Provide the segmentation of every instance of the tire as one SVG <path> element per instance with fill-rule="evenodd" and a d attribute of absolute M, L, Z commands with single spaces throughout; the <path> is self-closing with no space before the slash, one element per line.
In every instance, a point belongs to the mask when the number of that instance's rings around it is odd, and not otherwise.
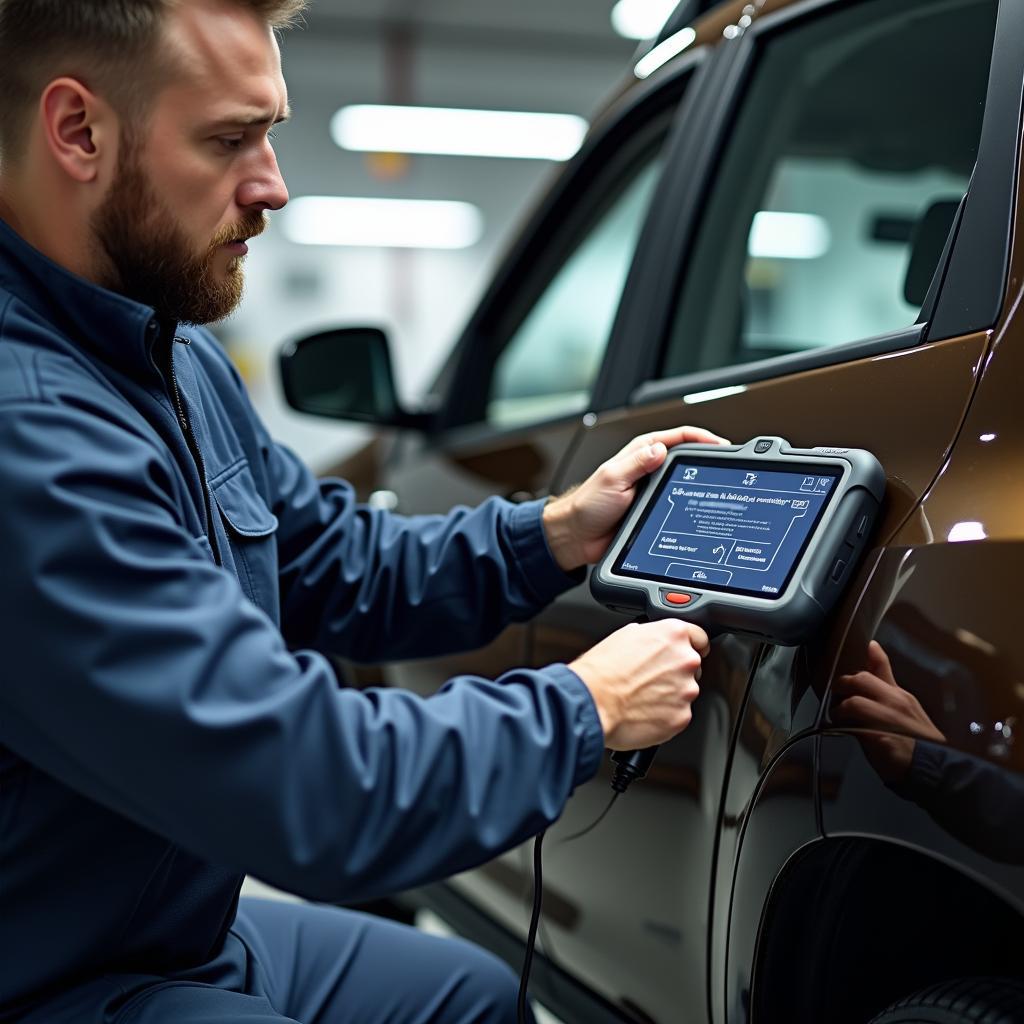
<path fill-rule="evenodd" d="M 871 1020 L 871 1024 L 1024 1024 L 1024 982 L 1012 979 L 988 977 L 973 977 L 944 982 L 921 990 L 892 1004 Z"/>

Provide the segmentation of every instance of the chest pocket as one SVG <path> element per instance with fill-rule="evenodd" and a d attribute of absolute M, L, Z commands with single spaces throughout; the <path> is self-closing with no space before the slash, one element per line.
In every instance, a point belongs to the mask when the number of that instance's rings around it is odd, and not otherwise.
<path fill-rule="evenodd" d="M 279 523 L 259 493 L 248 462 L 243 460 L 211 485 L 211 491 L 222 520 L 218 534 L 224 567 L 234 571 L 246 596 L 270 616 L 275 623 L 279 621 L 278 563 L 275 531 Z"/>

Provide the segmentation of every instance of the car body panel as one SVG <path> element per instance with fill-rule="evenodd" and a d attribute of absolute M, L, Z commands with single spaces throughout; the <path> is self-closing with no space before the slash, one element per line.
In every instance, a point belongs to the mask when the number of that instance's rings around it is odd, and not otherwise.
<path fill-rule="evenodd" d="M 728 795 L 725 799 L 716 883 L 716 904 L 732 907 L 727 934 L 714 935 L 708 987 L 712 1020 L 746 1021 L 750 1011 L 756 945 L 767 892 L 793 856 L 821 837 L 815 799 L 816 775 L 816 737 L 805 735 L 782 749 L 764 766 L 766 750 L 758 751 L 754 745 L 739 744 L 733 757 Z M 751 686 L 751 699 L 771 706 L 775 700 L 758 692 L 787 682 L 784 663 L 781 672 L 772 671 L 766 663 Z"/>
<path fill-rule="evenodd" d="M 1024 912 L 1024 845 L 1019 838 L 1024 751 L 1020 736 L 1024 723 L 1024 667 L 1019 610 L 1013 598 L 1024 570 L 1024 485 L 1014 467 L 1024 464 L 1024 428 L 1019 407 L 1019 383 L 1024 373 L 1024 328 L 1018 315 L 1024 292 L 1024 250 L 1017 237 L 1013 250 L 1006 312 L 994 332 L 978 388 L 953 451 L 929 491 L 887 547 L 866 588 L 838 661 L 836 673 L 858 670 L 867 640 L 875 638 L 888 648 L 897 682 L 920 702 L 951 748 L 981 763 L 990 788 L 1001 795 L 1006 817 L 1001 821 L 984 820 L 981 807 L 952 806 L 937 819 L 908 797 L 883 784 L 856 731 L 836 730 L 826 713 L 822 746 L 822 819 L 828 835 L 869 835 L 901 842 L 953 864 Z M 1017 225 L 1022 213 L 1018 188 Z"/>
<path fill-rule="evenodd" d="M 732 776 L 718 862 L 728 870 L 744 806 L 753 799 L 760 772 L 800 726 L 813 726 L 820 697 L 808 680 L 830 677 L 829 651 L 835 652 L 864 577 L 863 567 L 819 642 L 800 650 L 776 648 L 766 655 L 759 642 L 730 636 L 717 640 L 701 681 L 700 710 L 688 730 L 661 750 L 648 779 L 623 798 L 601 830 L 548 859 L 545 884 L 554 896 L 579 908 L 568 927 L 548 921 L 548 935 L 558 963 L 585 980 L 610 1002 L 636 1006 L 654 1020 L 671 1020 L 671 1008 L 705 982 L 711 906 L 707 894 L 696 900 L 688 879 L 713 877 L 722 797 L 729 769 L 728 750 L 735 744 L 740 761 L 760 767 Z M 900 525 L 934 479 L 953 442 L 974 389 L 988 336 L 974 336 L 751 385 L 745 392 L 689 408 L 678 400 L 600 416 L 584 427 L 556 482 L 557 490 L 585 477 L 609 454 L 637 434 L 694 419 L 736 441 L 765 433 L 786 437 L 794 446 L 841 445 L 875 450 L 888 472 L 888 496 L 876 536 L 883 539 Z M 576 588 L 558 600 L 531 625 L 533 664 L 569 661 L 626 620 L 599 609 L 585 588 Z M 527 921 L 521 900 L 512 895 L 506 880 L 515 876 L 520 893 L 528 888 L 524 853 L 513 853 L 499 878 L 488 868 L 455 881 L 458 890 L 497 909 L 507 927 L 523 935 Z M 576 793 L 553 840 L 595 817 L 607 799 L 607 779 L 602 775 Z M 620 887 L 629 892 L 629 909 L 618 925 L 628 933 L 613 964 L 607 956 L 607 930 Z M 744 707 L 751 677 L 754 691 L 791 707 Z M 933 381 L 908 421 L 905 403 L 921 378 Z M 629 858 L 628 845 L 636 835 L 658 836 L 657 850 L 646 845 Z M 633 863 L 634 879 L 618 887 L 613 870 L 626 859 Z M 731 887 L 728 872 L 715 885 L 717 899 L 727 899 Z M 585 871 L 589 848 L 602 848 Z M 712 947 L 725 942 L 712 925 Z M 626 842 L 619 856 L 610 855 L 610 846 Z M 714 911 L 723 928 L 727 905 Z M 642 881 L 654 878 L 659 882 L 649 890 Z M 594 901 L 605 909 L 586 910 Z"/>
<path fill-rule="evenodd" d="M 873 638 L 886 645 L 898 684 L 921 702 L 954 750 L 987 763 L 991 785 L 1005 809 L 1000 819 L 967 812 L 969 805 L 949 807 L 937 817 L 879 776 L 859 730 L 838 728 L 830 719 L 830 699 L 816 702 L 820 713 L 818 801 L 822 835 L 828 839 L 900 847 L 911 866 L 926 873 L 927 865 L 938 860 L 979 890 L 971 899 L 982 914 L 991 912 L 980 891 L 995 893 L 1008 914 L 1024 912 L 1024 882 L 1019 815 L 1023 758 L 1017 725 L 1024 710 L 1018 610 L 1012 598 L 1023 567 L 1021 485 L 1009 468 L 1021 464 L 1024 432 L 1018 406 L 1024 359 L 1019 311 L 1024 292 L 1024 250 L 1016 233 L 1010 257 L 1009 288 L 989 343 L 979 348 L 978 384 L 955 441 L 929 488 L 861 574 L 866 580 L 833 667 L 823 666 L 822 681 L 863 668 L 866 643 Z M 734 1020 L 738 999 L 755 970 L 749 944 L 733 937 L 755 931 L 762 937 L 767 900 L 759 907 L 756 896 L 747 907 L 739 900 L 732 905 L 728 983 Z M 972 921 L 950 907 L 948 933 L 961 932 L 970 943 Z M 799 831 L 790 839 L 790 863 L 797 862 L 808 838 Z M 922 388 L 909 392 L 907 426 L 913 429 Z M 982 971 L 1011 973 L 989 952 Z M 1017 182 L 1014 225 L 1021 224 L 1021 187 Z M 1005 948 L 1020 952 L 1019 922 Z M 972 940 L 983 946 L 993 926 L 974 921 L 985 932 Z M 895 907 L 891 923 L 899 929 L 901 916 Z M 790 1020 L 804 1019 L 791 1010 Z"/>

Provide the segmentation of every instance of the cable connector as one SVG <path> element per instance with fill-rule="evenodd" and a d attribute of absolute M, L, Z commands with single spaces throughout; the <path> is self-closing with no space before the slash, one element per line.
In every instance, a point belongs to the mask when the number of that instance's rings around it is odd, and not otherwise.
<path fill-rule="evenodd" d="M 611 782 L 611 786 L 616 793 L 623 793 L 633 781 L 644 778 L 648 771 L 658 750 L 658 745 L 641 750 L 625 751 L 617 751 L 612 754 L 611 759 L 616 765 Z"/>

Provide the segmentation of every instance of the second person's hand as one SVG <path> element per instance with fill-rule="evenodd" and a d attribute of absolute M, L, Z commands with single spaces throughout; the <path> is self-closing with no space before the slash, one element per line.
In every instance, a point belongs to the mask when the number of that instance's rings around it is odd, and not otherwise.
<path fill-rule="evenodd" d="M 916 696 L 900 687 L 895 678 L 888 655 L 877 641 L 871 641 L 866 651 L 866 668 L 859 672 L 841 676 L 835 681 L 833 688 L 835 703 L 830 714 L 836 724 L 867 730 L 858 737 L 869 759 L 882 778 L 888 782 L 898 782 L 904 778 L 911 765 L 917 739 L 943 744 L 947 740 L 925 711 Z"/>

